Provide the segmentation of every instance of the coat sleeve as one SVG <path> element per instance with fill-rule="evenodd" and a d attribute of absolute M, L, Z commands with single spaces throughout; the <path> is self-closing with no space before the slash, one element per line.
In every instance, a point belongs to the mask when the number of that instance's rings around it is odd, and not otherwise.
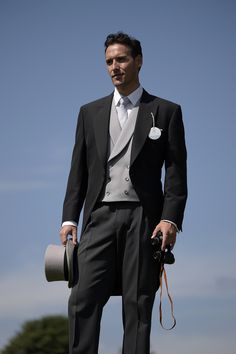
<path fill-rule="evenodd" d="M 86 158 L 86 144 L 84 130 L 84 120 L 83 109 L 81 108 L 78 119 L 76 132 L 75 143 L 73 151 L 70 171 L 68 179 L 66 193 L 64 201 L 63 208 L 62 222 L 69 221 L 74 221 L 78 223 L 82 207 L 84 202 L 87 189 L 88 172 Z"/>
<path fill-rule="evenodd" d="M 177 106 L 170 119 L 168 131 L 168 139 L 165 160 L 165 170 L 164 193 L 164 202 L 162 215 L 161 219 L 165 220 L 169 220 L 173 222 L 177 225 L 179 230 L 182 230 L 182 223 L 184 212 L 187 196 L 187 170 L 186 165 L 187 155 L 186 150 L 184 128 L 182 118 L 181 106 Z"/>

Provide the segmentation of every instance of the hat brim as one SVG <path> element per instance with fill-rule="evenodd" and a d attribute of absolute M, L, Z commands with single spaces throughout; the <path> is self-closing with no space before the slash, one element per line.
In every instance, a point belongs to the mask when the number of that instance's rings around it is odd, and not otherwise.
<path fill-rule="evenodd" d="M 68 281 L 68 287 L 71 288 L 75 282 L 76 268 L 77 261 L 76 260 L 76 251 L 77 247 L 73 244 L 72 240 L 68 240 L 65 247 L 61 245 L 48 245 L 45 254 L 45 275 L 48 282 L 57 281 Z"/>
<path fill-rule="evenodd" d="M 72 240 L 68 240 L 66 244 L 66 252 L 67 270 L 67 274 L 68 286 L 70 289 L 73 285 L 75 280 L 75 269 L 76 261 L 75 252 L 77 248 L 78 247 L 73 244 Z"/>

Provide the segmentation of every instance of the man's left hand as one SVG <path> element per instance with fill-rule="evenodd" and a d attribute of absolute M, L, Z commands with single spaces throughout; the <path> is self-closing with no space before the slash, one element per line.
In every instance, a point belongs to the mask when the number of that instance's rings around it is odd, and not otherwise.
<path fill-rule="evenodd" d="M 161 231 L 163 237 L 162 242 L 162 246 L 161 248 L 163 252 L 168 246 L 170 246 L 172 250 L 174 246 L 176 241 L 176 237 L 177 231 L 174 225 L 166 221 L 160 221 L 160 223 L 158 224 L 154 230 L 152 235 L 151 238 L 154 238 L 160 230 L 160 233 Z"/>

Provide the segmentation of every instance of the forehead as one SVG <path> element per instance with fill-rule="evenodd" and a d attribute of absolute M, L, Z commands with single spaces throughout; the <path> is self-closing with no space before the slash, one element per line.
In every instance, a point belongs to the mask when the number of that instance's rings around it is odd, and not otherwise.
<path fill-rule="evenodd" d="M 106 59 L 114 58 L 120 56 L 127 56 L 131 55 L 131 50 L 128 46 L 121 44 L 113 44 L 108 47 L 105 54 Z"/>

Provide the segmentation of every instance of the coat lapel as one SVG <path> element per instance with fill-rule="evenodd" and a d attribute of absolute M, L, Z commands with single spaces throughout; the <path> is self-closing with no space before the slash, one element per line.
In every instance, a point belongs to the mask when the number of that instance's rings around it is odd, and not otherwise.
<path fill-rule="evenodd" d="M 113 96 L 113 92 L 112 94 L 108 96 L 103 99 L 98 107 L 96 107 L 96 112 L 95 112 L 93 121 L 94 123 L 94 127 L 95 141 L 98 153 L 101 161 L 104 168 L 106 167 L 107 157 L 108 140 L 109 136 L 109 124 L 111 107 Z"/>
<path fill-rule="evenodd" d="M 132 146 L 131 155 L 130 165 L 132 165 L 142 148 L 149 133 L 153 123 L 151 112 L 155 115 L 156 115 L 158 108 L 158 103 L 154 96 L 153 96 L 149 94 L 144 90 L 143 94 L 140 100 L 140 104 L 136 123 L 133 140 Z"/>
<path fill-rule="evenodd" d="M 156 115 L 158 108 L 158 103 L 154 96 L 149 95 L 144 89 L 141 99 L 134 132 L 131 154 L 131 161 L 130 165 L 132 165 L 142 148 L 152 126 L 152 119 L 151 112 Z M 107 158 L 107 153 L 109 134 L 109 125 L 111 108 L 113 96 L 113 92 L 112 94 L 104 98 L 96 109 L 94 116 L 94 130 L 96 146 L 98 151 L 99 156 L 101 160 L 103 167 L 106 168 Z"/>
<path fill-rule="evenodd" d="M 125 126 L 121 131 L 117 140 L 112 150 L 108 160 L 109 162 L 118 155 L 120 154 L 120 153 L 125 147 L 129 142 L 133 134 L 136 120 L 137 115 L 138 107 L 134 107 L 128 119 L 125 124 Z"/>
<path fill-rule="evenodd" d="M 118 120 L 118 118 L 115 106 L 114 100 L 113 99 L 112 103 L 110 119 L 110 125 L 109 129 L 110 135 L 112 142 L 113 147 L 116 143 L 120 135 L 121 131 L 122 130 Z"/>

